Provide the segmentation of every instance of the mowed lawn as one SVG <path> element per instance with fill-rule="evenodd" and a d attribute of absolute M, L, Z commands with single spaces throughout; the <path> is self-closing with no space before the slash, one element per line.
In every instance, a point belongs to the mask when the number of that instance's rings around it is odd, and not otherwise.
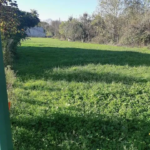
<path fill-rule="evenodd" d="M 24 41 L 18 50 L 18 58 L 15 62 L 14 69 L 17 73 L 17 80 L 14 86 L 14 92 L 16 96 L 16 100 L 12 102 L 11 118 L 13 139 L 15 150 L 150 150 L 150 50 L 137 48 L 131 48 L 82 43 L 76 42 L 69 42 L 52 39 L 36 38 Z"/>

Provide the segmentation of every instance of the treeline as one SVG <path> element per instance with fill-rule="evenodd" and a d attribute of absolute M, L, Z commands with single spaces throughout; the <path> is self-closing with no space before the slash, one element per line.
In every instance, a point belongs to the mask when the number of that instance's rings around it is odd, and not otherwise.
<path fill-rule="evenodd" d="M 123 45 L 142 46 L 149 45 L 150 43 L 150 18 L 149 20 L 150 12 L 150 1 L 148 0 L 99 0 L 97 11 L 91 15 L 84 13 L 81 17 L 77 18 L 69 17 L 68 21 L 64 21 L 62 22 L 58 20 L 56 21 L 51 21 L 51 23 L 42 22 L 38 25 L 43 27 L 48 34 L 49 35 L 54 36 L 61 39 L 69 40 L 73 41 L 92 42 L 103 44 L 118 44 Z"/>

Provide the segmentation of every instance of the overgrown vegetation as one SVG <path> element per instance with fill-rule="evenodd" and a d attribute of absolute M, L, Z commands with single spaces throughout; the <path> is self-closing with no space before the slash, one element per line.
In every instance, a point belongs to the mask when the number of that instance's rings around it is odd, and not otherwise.
<path fill-rule="evenodd" d="M 19 58 L 15 63 L 14 69 L 18 71 L 15 85 L 16 103 L 14 108 L 10 111 L 12 124 L 13 139 L 15 150 L 52 150 L 109 150 L 150 150 L 150 121 L 149 117 L 150 113 L 150 93 L 149 95 L 150 87 L 150 51 L 146 49 L 142 49 L 110 46 L 95 44 L 88 44 L 76 42 L 70 42 L 48 39 L 34 38 L 24 42 L 18 51 L 20 60 Z"/>

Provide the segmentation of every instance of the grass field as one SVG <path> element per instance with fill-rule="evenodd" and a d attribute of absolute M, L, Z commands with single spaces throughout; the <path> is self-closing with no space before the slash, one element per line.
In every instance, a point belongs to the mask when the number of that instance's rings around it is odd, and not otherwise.
<path fill-rule="evenodd" d="M 16 95 L 16 101 L 13 102 L 13 107 L 11 111 L 11 115 L 13 139 L 15 150 L 150 150 L 150 60 L 150 51 L 146 49 L 120 47 L 72 42 L 61 41 L 53 39 L 49 39 L 33 38 L 22 43 L 18 50 L 19 57 L 14 64 L 14 68 L 17 73 L 17 79 L 14 91 Z"/>

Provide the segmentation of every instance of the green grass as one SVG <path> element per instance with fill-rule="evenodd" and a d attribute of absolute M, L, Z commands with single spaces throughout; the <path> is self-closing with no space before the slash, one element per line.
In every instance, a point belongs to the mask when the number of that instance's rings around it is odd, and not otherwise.
<path fill-rule="evenodd" d="M 15 150 L 102 150 L 150 150 L 150 85 L 150 52 L 146 49 L 121 47 L 82 43 L 61 41 L 52 39 L 47 39 L 33 38 L 22 43 L 18 50 L 19 59 L 14 63 L 14 68 L 17 73 L 17 79 L 14 91 L 16 95 L 16 100 L 11 111 L 12 131 Z"/>

